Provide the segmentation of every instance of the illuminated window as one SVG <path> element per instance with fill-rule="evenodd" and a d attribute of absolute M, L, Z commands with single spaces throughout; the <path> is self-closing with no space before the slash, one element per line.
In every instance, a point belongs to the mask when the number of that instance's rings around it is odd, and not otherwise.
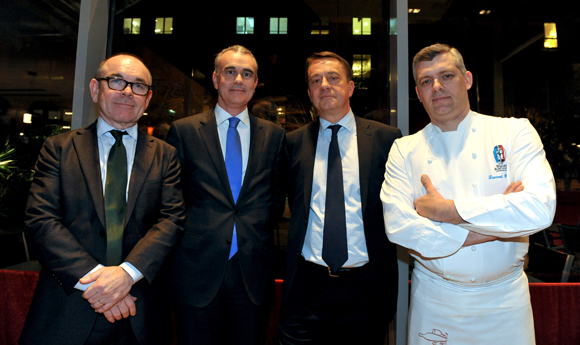
<path fill-rule="evenodd" d="M 322 20 L 313 22 L 312 25 L 311 34 L 314 35 L 328 35 L 329 33 L 329 19 L 327 18 L 322 18 L 320 19 Z"/>
<path fill-rule="evenodd" d="M 288 30 L 288 18 L 284 17 L 271 17 L 270 20 L 270 34 L 287 34 Z"/>
<path fill-rule="evenodd" d="M 173 30 L 173 18 L 171 17 L 157 17 L 155 21 L 155 34 L 172 34 Z"/>
<path fill-rule="evenodd" d="M 140 29 L 141 19 L 139 18 L 124 18 L 124 22 L 123 29 L 124 34 L 133 34 L 135 35 L 140 34 Z"/>
<path fill-rule="evenodd" d="M 557 35 L 556 24 L 554 23 L 544 23 L 544 48 L 551 49 L 559 48 L 558 47 Z"/>
<path fill-rule="evenodd" d="M 254 34 L 254 17 L 237 17 L 236 32 L 238 34 Z"/>
<path fill-rule="evenodd" d="M 353 35 L 371 35 L 371 18 L 353 18 Z"/>
<path fill-rule="evenodd" d="M 353 80 L 357 88 L 364 89 L 368 89 L 368 83 L 370 79 L 371 75 L 371 55 L 354 54 L 353 57 L 352 69 L 353 71 Z"/>

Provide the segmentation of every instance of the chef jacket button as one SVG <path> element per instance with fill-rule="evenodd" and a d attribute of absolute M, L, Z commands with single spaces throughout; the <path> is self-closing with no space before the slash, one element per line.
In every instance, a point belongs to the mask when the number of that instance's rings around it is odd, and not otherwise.
<path fill-rule="evenodd" d="M 472 129 L 472 132 L 476 132 L 476 128 L 474 126 Z"/>
<path fill-rule="evenodd" d="M 450 275 L 446 275 L 446 277 L 445 278 L 449 280 L 453 277 Z"/>
<path fill-rule="evenodd" d="M 471 246 L 471 250 L 474 251 L 478 250 L 477 249 L 476 246 Z"/>
<path fill-rule="evenodd" d="M 478 158 L 477 157 L 477 154 L 476 153 L 472 153 L 473 160 L 474 159 Z"/>
<path fill-rule="evenodd" d="M 475 187 L 473 188 L 477 187 L 477 183 L 475 182 L 473 182 L 472 185 L 472 187 Z"/>
<path fill-rule="evenodd" d="M 476 280 L 476 277 L 471 277 L 471 281 L 473 284 Z"/>

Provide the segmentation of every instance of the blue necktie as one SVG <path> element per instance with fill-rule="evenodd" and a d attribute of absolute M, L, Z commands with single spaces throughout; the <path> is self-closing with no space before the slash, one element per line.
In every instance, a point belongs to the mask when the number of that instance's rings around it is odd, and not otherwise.
<path fill-rule="evenodd" d="M 347 242 L 346 235 L 346 224 L 344 191 L 342 166 L 337 135 L 341 125 L 334 125 L 329 127 L 332 131 L 332 135 L 328 155 L 326 197 L 323 236 L 323 242 L 322 257 L 325 262 L 330 268 L 334 272 L 341 268 L 348 258 Z"/>
<path fill-rule="evenodd" d="M 240 120 L 236 117 L 229 117 L 229 127 L 227 132 L 226 151 L 225 161 L 227 173 L 234 202 L 237 202 L 242 183 L 242 165 L 243 167 L 242 159 L 241 140 L 237 128 Z M 238 249 L 236 230 L 236 226 L 234 221 L 233 234 L 229 257 L 231 259 Z"/>

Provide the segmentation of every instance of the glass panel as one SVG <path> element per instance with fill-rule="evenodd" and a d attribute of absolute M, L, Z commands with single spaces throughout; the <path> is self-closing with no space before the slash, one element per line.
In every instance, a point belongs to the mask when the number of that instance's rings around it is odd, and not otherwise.
<path fill-rule="evenodd" d="M 362 33 L 362 25 L 361 20 L 360 20 L 357 18 L 353 18 L 352 21 L 352 29 L 353 35 L 361 35 Z"/>
<path fill-rule="evenodd" d="M 163 34 L 164 24 L 164 18 L 156 18 L 155 23 L 155 34 Z"/>
<path fill-rule="evenodd" d="M 173 18 L 171 17 L 167 17 L 169 18 L 165 18 L 165 22 L 164 31 L 165 34 L 172 34 L 173 30 Z"/>
<path fill-rule="evenodd" d="M 371 18 L 363 18 L 362 23 L 362 31 L 363 35 L 371 35 Z"/>
<path fill-rule="evenodd" d="M 132 32 L 132 18 L 126 18 L 125 17 L 123 26 L 124 34 L 131 34 Z"/>
<path fill-rule="evenodd" d="M 277 34 L 279 33 L 278 28 L 278 18 L 274 17 L 270 18 L 270 34 Z"/>
<path fill-rule="evenodd" d="M 245 17 L 237 17 L 236 22 L 236 33 L 239 34 L 245 34 Z"/>
<path fill-rule="evenodd" d="M 252 17 L 246 17 L 246 34 L 254 34 L 254 18 Z"/>
<path fill-rule="evenodd" d="M 132 34 L 138 35 L 139 33 L 140 35 L 140 30 L 141 20 L 140 18 L 133 18 L 132 21 Z"/>
<path fill-rule="evenodd" d="M 288 18 L 284 17 L 282 18 L 280 18 L 280 22 L 279 27 L 280 27 L 279 32 L 281 34 L 287 34 L 288 32 Z"/>
<path fill-rule="evenodd" d="M 2 244 L 0 256 L 0 268 L 25 261 L 21 242 L 12 242 L 13 237 L 7 238 L 8 234 L 19 234 L 23 229 L 23 218 L 33 167 L 45 139 L 52 134 L 70 130 L 71 115 L 65 115 L 72 110 L 80 0 L 76 0 L 40 2 L 28 0 L 2 2 L 0 14 L 2 24 L 0 30 L 0 154 L 4 154 L 14 148 L 12 169 L 2 171 L 0 175 L 0 240 Z M 118 28 L 119 34 L 123 37 L 125 31 L 125 17 L 134 17 L 123 13 Z M 0 160 L 3 164 L 8 159 L 3 156 Z M 132 27 L 129 20 L 128 31 Z"/>

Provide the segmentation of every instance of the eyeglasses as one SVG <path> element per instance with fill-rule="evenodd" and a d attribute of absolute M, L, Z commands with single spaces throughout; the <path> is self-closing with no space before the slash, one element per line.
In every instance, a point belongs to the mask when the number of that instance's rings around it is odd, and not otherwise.
<path fill-rule="evenodd" d="M 131 86 L 131 89 L 134 94 L 143 96 L 148 94 L 148 93 L 152 88 L 151 86 L 143 83 L 135 82 L 129 82 L 123 79 L 116 77 L 106 77 L 102 78 L 95 78 L 100 81 L 106 80 L 107 84 L 110 89 L 118 91 L 124 91 L 128 84 Z"/>

